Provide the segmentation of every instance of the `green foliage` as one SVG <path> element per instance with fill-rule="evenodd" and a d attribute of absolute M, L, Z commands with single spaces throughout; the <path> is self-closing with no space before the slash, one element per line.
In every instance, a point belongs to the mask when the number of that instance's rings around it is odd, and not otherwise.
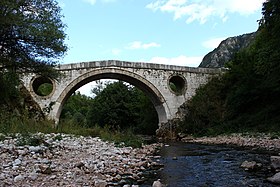
<path fill-rule="evenodd" d="M 64 32 L 65 25 L 61 21 L 62 16 L 60 8 L 55 0 L 1 0 L 0 5 L 0 62 L 1 69 L 7 69 L 21 71 L 32 71 L 37 73 L 46 74 L 50 69 L 48 67 L 56 64 L 57 59 L 63 56 L 67 49 L 66 45 L 63 43 L 66 36 Z"/>
<path fill-rule="evenodd" d="M 134 131 L 132 129 L 118 130 L 112 131 L 112 129 L 108 126 L 104 126 L 106 127 L 100 128 L 100 138 L 106 141 L 114 142 L 116 145 L 121 146 L 128 146 L 137 147 L 141 147 L 144 142 L 142 139 L 135 135 Z"/>
<path fill-rule="evenodd" d="M 63 43 L 66 36 L 64 32 L 65 25 L 61 21 L 62 16 L 60 8 L 55 0 L 1 0 L 0 3 L 0 80 L 0 95 L 1 99 L 0 104 L 4 107 L 12 109 L 11 105 L 18 99 L 19 92 L 18 88 L 19 84 L 19 73 L 31 72 L 54 78 L 58 77 L 59 73 L 53 68 L 57 63 L 59 59 L 63 56 L 67 49 L 66 45 Z M 43 87 L 42 92 L 47 91 Z"/>
<path fill-rule="evenodd" d="M 170 82 L 169 85 L 172 91 L 174 91 L 176 94 L 179 90 L 178 89 L 174 83 Z"/>
<path fill-rule="evenodd" d="M 157 127 L 157 114 L 150 100 L 138 89 L 122 82 L 118 81 L 107 85 L 94 99 L 88 114 L 87 122 L 89 127 L 93 126 L 97 124 L 103 127 L 107 125 L 114 130 L 119 129 L 123 129 L 132 127 L 138 129 L 138 133 L 154 133 Z M 142 129 L 145 128 L 146 130 Z"/>
<path fill-rule="evenodd" d="M 120 146 L 125 146 L 140 147 L 144 141 L 133 133 L 131 130 L 117 131 L 112 131 L 107 127 L 102 128 L 97 125 L 91 128 L 83 127 L 70 121 L 63 121 L 59 124 L 57 128 L 53 128 L 53 123 L 47 120 L 35 121 L 31 119 L 19 116 L 7 114 L 0 113 L 1 120 L 0 123 L 0 141 L 5 140 L 6 135 L 13 136 L 17 137 L 17 146 L 30 145 L 35 146 L 43 144 L 47 146 L 48 145 L 40 134 L 33 134 L 38 132 L 45 133 L 58 133 L 73 134 L 79 136 L 88 136 L 95 137 L 97 136 L 106 141 L 110 141 L 115 143 Z M 53 138 L 53 140 L 62 140 L 62 136 L 58 134 L 58 135 Z"/>
<path fill-rule="evenodd" d="M 126 85 L 121 82 L 117 82 L 115 83 L 109 84 L 100 94 L 96 96 L 90 110 L 90 114 L 88 124 L 89 126 L 93 125 L 98 124 L 104 127 L 107 124 L 113 128 L 116 129 L 120 127 L 123 127 L 127 125 L 130 125 L 131 119 L 128 118 L 128 115 L 135 115 L 128 112 L 131 106 L 130 106 L 129 102 L 132 101 L 131 95 L 128 94 L 128 89 Z"/>
<path fill-rule="evenodd" d="M 81 126 L 86 126 L 87 119 L 87 115 L 93 102 L 93 99 L 90 97 L 80 94 L 80 92 L 74 92 L 76 93 L 72 94 L 67 101 L 64 106 L 61 115 L 61 119 L 67 119 L 73 121 L 71 122 Z"/>
<path fill-rule="evenodd" d="M 188 132 L 200 135 L 230 132 L 254 131 L 259 132 L 271 132 L 280 130 L 280 96 L 280 51 L 279 53 L 280 45 L 280 2 L 277 0 L 271 0 L 264 3 L 263 10 L 263 18 L 260 22 L 260 26 L 255 41 L 252 45 L 236 54 L 232 61 L 227 64 L 229 70 L 219 78 L 215 78 L 203 87 L 197 90 L 197 94 L 191 100 L 188 104 L 188 113 L 185 122 L 180 126 Z"/>
<path fill-rule="evenodd" d="M 11 103 L 14 99 L 19 97 L 19 95 L 17 87 L 19 84 L 18 76 L 16 73 L 12 72 L 1 72 L 0 70 L 0 99 L 1 97 L 0 104 L 0 108 L 2 104 L 3 105 L 6 105 Z"/>
<path fill-rule="evenodd" d="M 39 135 L 34 135 L 30 133 L 24 133 L 22 134 L 18 134 L 17 141 L 17 146 L 25 146 L 23 145 L 37 146 L 43 144 L 47 145 L 46 144 L 46 142 L 45 142 L 43 137 Z"/>
<path fill-rule="evenodd" d="M 53 89 L 53 85 L 50 83 L 42 83 L 44 84 L 40 85 L 36 93 L 41 96 L 46 96 L 50 94 L 51 94 L 51 93 Z"/>
<path fill-rule="evenodd" d="M 93 98 L 82 95 L 79 93 L 75 93 L 68 99 L 63 108 L 61 118 L 64 122 L 96 129 L 96 124 L 103 128 L 109 128 L 113 131 L 118 130 L 131 129 L 138 134 L 148 134 L 153 135 L 158 127 L 158 121 L 157 114 L 153 105 L 148 97 L 141 91 L 137 88 L 120 81 L 111 83 L 99 84 L 98 88 L 93 90 L 96 96 Z"/>
<path fill-rule="evenodd" d="M 225 104 L 225 99 L 226 95 L 225 95 L 227 88 L 224 81 L 221 77 L 217 76 L 212 78 L 207 84 L 197 89 L 196 94 L 186 105 L 188 113 L 187 114 L 184 121 L 181 125 L 180 130 L 187 132 L 187 133 L 199 135 L 211 134 L 215 131 L 226 130 L 224 129 L 219 129 L 221 125 L 224 121 L 226 111 Z"/>
<path fill-rule="evenodd" d="M 5 111 L 1 110 L 0 115 L 0 120 L 1 118 L 0 125 L 0 132 L 5 134 L 12 133 L 24 133 L 24 134 L 40 132 L 48 133 L 53 132 L 54 128 L 53 129 L 53 124 L 51 121 L 45 120 L 41 121 L 37 121 L 28 117 L 28 115 L 23 115 L 25 114 L 19 115 L 17 112 L 13 113 L 8 112 L 10 111 Z"/>

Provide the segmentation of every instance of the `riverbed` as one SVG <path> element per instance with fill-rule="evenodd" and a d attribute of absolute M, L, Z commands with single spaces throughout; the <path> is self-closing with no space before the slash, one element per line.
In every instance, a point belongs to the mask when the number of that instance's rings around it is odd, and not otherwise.
<path fill-rule="evenodd" d="M 161 156 L 160 163 L 164 164 L 164 168 L 157 174 L 163 184 L 172 187 L 186 187 L 190 186 L 194 187 L 198 186 L 217 187 L 221 186 L 230 187 L 254 186 L 271 187 L 278 186 L 268 182 L 266 179 L 274 174 L 270 171 L 270 153 L 268 152 L 240 148 L 220 145 L 207 145 L 191 143 L 184 143 L 172 143 L 164 145 L 159 153 Z M 240 167 L 244 160 L 251 161 L 255 161 L 263 165 L 261 169 L 249 172 Z"/>

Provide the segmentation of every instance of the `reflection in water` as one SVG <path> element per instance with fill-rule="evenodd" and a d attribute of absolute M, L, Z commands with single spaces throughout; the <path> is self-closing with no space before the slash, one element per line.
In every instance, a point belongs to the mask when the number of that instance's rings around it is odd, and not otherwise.
<path fill-rule="evenodd" d="M 228 187 L 245 186 L 260 186 L 272 187 L 277 186 L 267 182 L 265 179 L 272 175 L 268 170 L 270 155 L 258 153 L 246 150 L 239 150 L 229 147 L 181 143 L 173 143 L 168 146 L 163 147 L 160 153 L 162 157 L 161 161 L 164 165 L 164 169 L 159 174 L 162 182 L 171 187 L 180 187 L 197 186 L 206 187 L 211 186 L 215 187 L 222 186 Z M 263 169 L 256 172 L 247 172 L 240 168 L 241 163 L 246 160 L 259 162 L 264 165 Z"/>

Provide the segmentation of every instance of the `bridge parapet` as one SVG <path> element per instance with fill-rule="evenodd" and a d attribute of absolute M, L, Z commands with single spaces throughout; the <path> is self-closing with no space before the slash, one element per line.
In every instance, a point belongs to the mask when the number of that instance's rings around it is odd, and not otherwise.
<path fill-rule="evenodd" d="M 223 70 L 222 69 L 216 68 L 200 68 L 181 66 L 171 65 L 159 64 L 140 62 L 131 62 L 125 61 L 111 60 L 108 60 L 104 61 L 94 61 L 77 63 L 67 64 L 62 64 L 56 67 L 58 68 L 56 69 L 63 70 L 85 69 L 92 68 L 98 68 L 115 67 L 126 68 L 141 69 L 160 70 L 164 70 L 181 72 L 202 73 L 211 74 L 215 74 L 219 73 Z"/>

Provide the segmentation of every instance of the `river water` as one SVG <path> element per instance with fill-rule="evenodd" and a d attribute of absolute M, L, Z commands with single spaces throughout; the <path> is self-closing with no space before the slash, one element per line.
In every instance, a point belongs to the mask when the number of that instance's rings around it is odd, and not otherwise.
<path fill-rule="evenodd" d="M 212 145 L 207 145 L 184 143 L 172 143 L 167 146 L 163 146 L 160 152 L 161 157 L 160 162 L 165 166 L 158 174 L 159 179 L 160 177 L 162 183 L 166 184 L 171 187 L 244 187 L 250 187 L 248 186 L 257 187 L 271 187 L 278 186 L 267 182 L 266 178 L 272 175 L 272 174 L 268 168 L 269 165 L 270 155 L 267 153 L 241 149 L 231 147 Z M 263 164 L 263 168 L 259 171 L 253 172 L 244 171 L 240 166 L 244 160 L 259 162 Z"/>

